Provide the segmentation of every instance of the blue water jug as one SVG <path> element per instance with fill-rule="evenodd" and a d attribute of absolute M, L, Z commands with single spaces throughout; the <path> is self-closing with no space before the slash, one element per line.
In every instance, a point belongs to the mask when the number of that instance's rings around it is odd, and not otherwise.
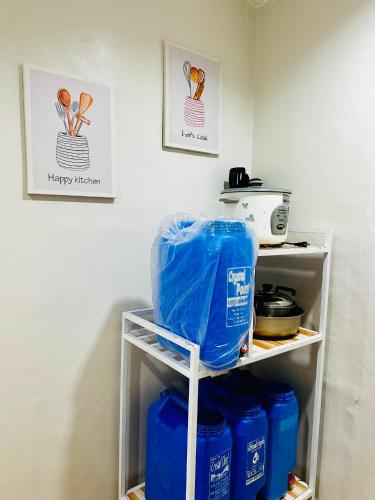
<path fill-rule="evenodd" d="M 165 391 L 161 394 L 161 398 L 151 406 L 148 413 L 147 433 L 146 468 L 146 494 L 147 500 L 185 500 L 186 490 L 186 464 L 188 413 L 187 402 L 182 396 Z M 197 432 L 196 477 L 195 500 L 230 500 L 230 485 L 232 442 L 231 432 L 222 415 L 217 411 L 210 409 L 199 410 Z"/>
<path fill-rule="evenodd" d="M 298 420 L 299 414 L 298 403 L 293 389 L 287 384 L 276 383 L 272 384 L 267 384 L 264 395 L 264 399 L 267 411 L 269 426 L 269 443 L 267 459 L 267 478 L 266 483 L 260 494 L 268 500 L 277 500 L 286 494 L 288 487 L 288 474 L 295 468 L 296 463 L 298 432 Z"/>
<path fill-rule="evenodd" d="M 279 383 L 267 384 L 247 371 L 236 371 L 227 382 L 233 392 L 248 394 L 254 394 L 261 399 L 262 403 L 266 410 L 268 419 L 268 443 L 266 473 L 266 483 L 260 495 L 268 500 L 277 500 L 286 494 L 288 486 L 288 474 L 296 467 L 296 461 L 298 434 L 298 422 L 299 412 L 297 399 L 293 390 L 289 385 Z"/>
<path fill-rule="evenodd" d="M 233 472 L 232 465 L 232 438 L 230 429 L 220 412 L 210 409 L 205 409 L 200 411 L 198 415 L 197 438 L 197 454 L 196 475 L 195 500 L 230 500 L 230 479 Z"/>
<path fill-rule="evenodd" d="M 163 229 L 153 244 L 152 257 L 154 319 L 157 324 L 201 346 L 201 360 L 212 370 L 222 370 L 234 366 L 238 359 L 240 348 L 249 329 L 253 299 L 254 281 L 254 267 L 256 263 L 258 244 L 254 234 L 245 221 L 231 220 L 198 220 L 174 217 Z M 188 352 L 161 338 L 160 342 L 186 356 Z"/>
<path fill-rule="evenodd" d="M 231 428 L 233 441 L 232 456 L 231 500 L 255 500 L 258 493 L 265 484 L 266 476 L 266 460 L 268 427 L 267 416 L 258 399 L 253 396 L 243 395 L 232 395 L 224 382 L 205 379 L 200 383 L 200 404 L 215 408 L 222 412 Z"/>

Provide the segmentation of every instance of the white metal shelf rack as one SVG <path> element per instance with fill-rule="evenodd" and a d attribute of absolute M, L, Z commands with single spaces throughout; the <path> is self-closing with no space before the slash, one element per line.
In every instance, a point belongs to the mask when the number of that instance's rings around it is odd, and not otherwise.
<path fill-rule="evenodd" d="M 126 466 L 132 458 L 129 454 L 129 437 L 131 432 L 128 415 L 129 409 L 129 392 L 132 385 L 130 378 L 130 344 L 138 348 L 146 354 L 158 360 L 187 378 L 189 382 L 188 443 L 187 452 L 187 475 L 186 500 L 194 500 L 195 483 L 196 437 L 199 379 L 209 376 L 218 376 L 221 372 L 211 372 L 200 361 L 200 346 L 188 341 L 153 323 L 153 309 L 147 309 L 123 312 L 122 333 L 120 415 L 119 483 L 119 500 L 144 499 L 144 483 L 130 490 Z M 314 385 L 314 396 L 311 427 L 308 433 L 308 453 L 306 467 L 308 483 L 298 482 L 292 494 L 284 497 L 302 500 L 314 497 L 316 479 L 323 371 L 330 267 L 331 237 L 329 232 L 290 232 L 288 240 L 296 242 L 305 239 L 312 244 L 306 248 L 287 245 L 277 248 L 261 248 L 258 257 L 304 257 L 314 256 L 322 259 L 319 331 L 302 328 L 294 339 L 281 341 L 270 341 L 256 340 L 249 336 L 249 347 L 247 355 L 239 359 L 236 367 L 242 367 L 293 350 L 316 343 L 318 347 Z M 156 336 L 160 336 L 185 349 L 190 353 L 189 360 L 184 359 L 178 354 L 162 346 Z"/>

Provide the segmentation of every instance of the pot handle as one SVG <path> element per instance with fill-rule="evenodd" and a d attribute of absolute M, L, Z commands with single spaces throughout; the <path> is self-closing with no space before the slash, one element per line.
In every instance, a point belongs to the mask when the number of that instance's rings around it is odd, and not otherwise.
<path fill-rule="evenodd" d="M 275 291 L 276 292 L 283 291 L 291 294 L 292 298 L 294 298 L 296 294 L 296 290 L 292 288 L 284 286 L 276 286 Z"/>
<path fill-rule="evenodd" d="M 224 203 L 227 204 L 235 204 L 239 203 L 240 200 L 237 198 L 220 198 L 219 201 Z"/>

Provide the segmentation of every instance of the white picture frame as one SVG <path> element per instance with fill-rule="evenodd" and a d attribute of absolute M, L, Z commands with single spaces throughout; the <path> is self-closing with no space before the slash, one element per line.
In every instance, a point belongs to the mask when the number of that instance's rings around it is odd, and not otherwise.
<path fill-rule="evenodd" d="M 26 147 L 27 194 L 110 198 L 116 198 L 115 156 L 114 137 L 113 87 L 59 72 L 40 66 L 24 63 L 23 68 L 24 110 Z M 64 108 L 62 103 L 68 104 L 66 99 L 59 103 L 58 94 L 59 89 L 68 89 L 72 106 Z"/>
<path fill-rule="evenodd" d="M 220 151 L 221 116 L 221 65 L 220 60 L 166 40 L 164 44 L 164 92 L 163 115 L 163 146 L 165 147 L 210 154 L 219 155 Z"/>

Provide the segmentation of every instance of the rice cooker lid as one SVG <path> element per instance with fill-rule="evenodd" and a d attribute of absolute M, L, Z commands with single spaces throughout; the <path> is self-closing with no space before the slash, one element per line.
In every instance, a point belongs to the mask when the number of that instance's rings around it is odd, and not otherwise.
<path fill-rule="evenodd" d="M 277 193 L 292 194 L 292 191 L 291 191 L 287 189 L 278 188 L 256 187 L 245 187 L 241 188 L 232 188 L 224 189 L 220 194 L 237 193 L 241 192 L 246 193 Z"/>
<path fill-rule="evenodd" d="M 256 291 L 254 297 L 255 309 L 257 316 L 270 317 L 284 317 L 301 316 L 304 312 L 296 303 L 294 299 L 296 292 L 294 289 L 288 287 L 280 286 L 275 287 L 271 284 L 264 284 L 262 291 Z"/>

